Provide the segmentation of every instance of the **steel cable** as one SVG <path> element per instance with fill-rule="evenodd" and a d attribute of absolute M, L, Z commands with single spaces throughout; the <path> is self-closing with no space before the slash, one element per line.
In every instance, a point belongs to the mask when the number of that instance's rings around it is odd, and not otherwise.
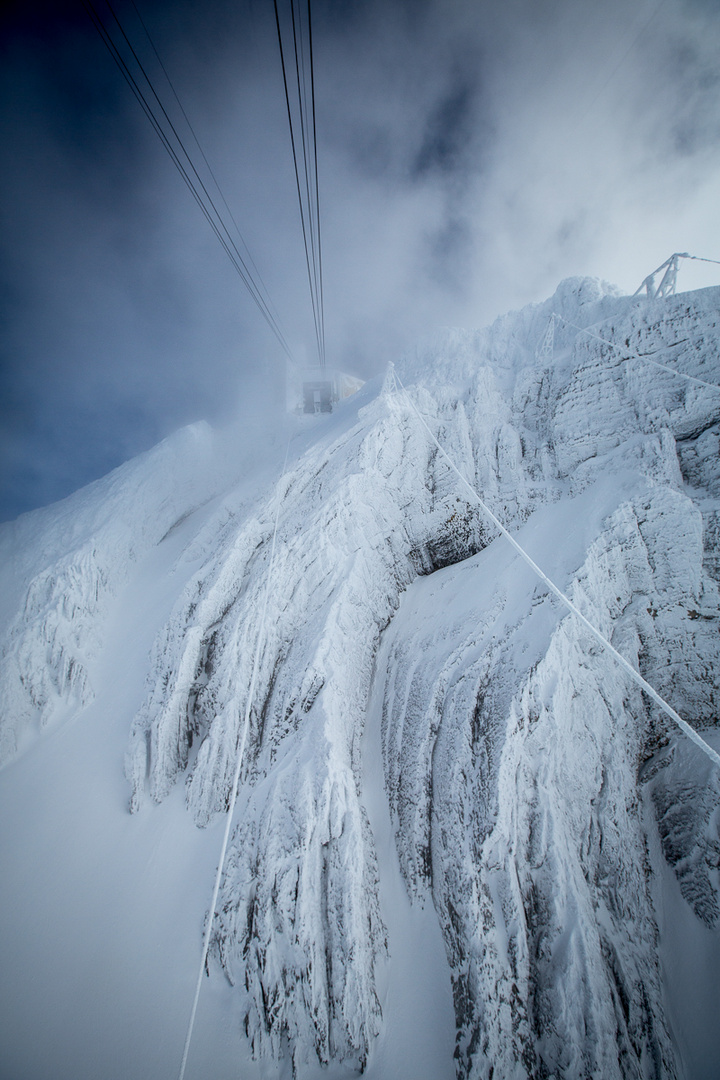
<path fill-rule="evenodd" d="M 134 0 L 131 1 L 133 8 L 176 102 L 179 108 L 221 200 L 233 225 L 244 250 L 245 255 L 255 274 L 257 280 L 264 291 L 264 299 L 279 325 L 279 315 L 273 303 L 261 274 L 255 262 L 221 186 L 200 142 L 192 123 L 185 109 L 139 10 Z"/>
<path fill-rule="evenodd" d="M 292 36 L 292 48 L 295 64 L 295 85 L 297 100 L 290 92 L 286 54 L 290 51 L 283 43 L 283 32 L 278 2 L 274 0 L 275 18 L 298 199 L 305 257 L 320 367 L 325 369 L 324 306 L 320 233 L 320 206 L 317 161 L 316 118 L 314 84 L 314 62 L 312 44 L 311 12 L 309 0 L 307 11 L 307 63 L 305 56 L 305 35 L 300 5 L 295 9 L 295 0 L 290 0 L 290 20 Z M 310 108 L 308 104 L 308 67 L 310 71 Z M 301 170 L 304 177 L 304 196 Z M 302 164 L 298 159 L 302 152 Z"/>
<path fill-rule="evenodd" d="M 484 501 L 477 490 L 470 483 L 438 440 L 408 393 L 393 366 L 391 370 L 393 378 L 411 409 L 445 461 L 486 515 L 536 575 L 569 611 L 573 613 L 601 646 L 630 676 L 640 687 L 709 758 L 716 766 L 720 767 L 720 755 L 669 704 L 644 678 L 636 668 L 623 656 L 579 609 L 576 605 L 544 572 L 512 535 Z"/>
<path fill-rule="evenodd" d="M 83 0 L 84 7 L 130 88 L 192 195 L 271 330 L 289 359 L 293 359 L 291 352 L 277 321 L 229 231 L 213 199 L 199 174 L 183 141 L 172 122 L 143 65 L 128 38 L 109 0 L 105 2 L 163 115 L 158 117 L 101 17 L 91 0 Z M 163 116 L 198 183 L 200 191 L 180 158 L 179 154 L 162 122 Z"/>

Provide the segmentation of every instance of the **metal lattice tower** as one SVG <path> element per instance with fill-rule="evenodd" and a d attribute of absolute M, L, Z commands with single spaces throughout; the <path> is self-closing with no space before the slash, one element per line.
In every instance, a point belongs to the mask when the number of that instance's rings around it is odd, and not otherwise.
<path fill-rule="evenodd" d="M 536 360 L 543 362 L 552 361 L 554 354 L 554 334 L 556 317 L 554 313 L 551 316 L 548 326 L 542 341 L 536 351 Z"/>
<path fill-rule="evenodd" d="M 675 294 L 678 267 L 680 258 L 691 258 L 688 253 L 674 253 L 669 259 L 644 279 L 640 286 L 633 295 L 637 295 L 645 288 L 648 299 L 655 299 Z M 655 287 L 655 276 L 663 270 L 664 273 L 659 285 Z"/>

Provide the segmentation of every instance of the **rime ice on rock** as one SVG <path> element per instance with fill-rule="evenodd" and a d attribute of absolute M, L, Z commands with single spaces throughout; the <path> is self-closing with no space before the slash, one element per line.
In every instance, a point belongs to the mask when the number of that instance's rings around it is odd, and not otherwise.
<path fill-rule="evenodd" d="M 59 503 L 26 515 L 0 528 L 0 596 L 8 624 L 0 626 L 5 638 L 0 666 L 0 763 L 14 755 L 18 744 L 35 726 L 41 729 L 88 703 L 95 696 L 91 669 L 103 646 L 106 619 L 114 596 L 127 581 L 138 558 L 161 541 L 178 518 L 213 493 L 213 483 L 222 482 L 222 475 L 208 481 L 207 473 L 212 454 L 213 435 L 207 424 L 199 423 L 182 430 L 147 452 Z"/>
<path fill-rule="evenodd" d="M 381 699 L 384 778 L 401 872 L 414 903 L 432 897 L 444 940 L 455 1000 L 457 1072 L 463 1078 L 672 1076 L 683 1069 L 667 1016 L 648 829 L 655 829 L 687 903 L 708 928 L 719 923 L 716 776 L 572 618 L 561 609 L 468 500 L 405 402 L 387 386 L 374 396 L 369 387 L 291 455 L 286 474 L 245 497 L 229 484 L 176 563 L 179 596 L 151 652 L 146 700 L 132 724 L 126 762 L 133 810 L 166 797 L 180 778 L 198 826 L 227 808 L 246 699 L 275 513 L 280 504 L 276 561 L 235 827 L 213 930 L 212 957 L 236 988 L 240 1020 L 257 1056 L 290 1054 L 298 1074 L 320 1062 L 363 1069 L 383 1024 L 378 973 L 389 958 L 379 895 L 376 844 L 365 808 L 362 744 L 371 695 Z M 717 724 L 720 652 L 718 583 L 720 395 L 645 364 L 642 353 L 710 382 L 717 376 L 718 290 L 639 302 L 591 279 L 571 279 L 547 302 L 504 317 L 482 332 L 446 331 L 397 365 L 403 381 L 445 450 L 490 506 L 588 617 L 692 724 Z M 8 741 L 50 703 L 82 703 L 111 598 L 129 576 L 138 535 L 147 549 L 198 504 L 198 485 L 186 485 L 163 517 L 146 498 L 126 507 L 126 540 L 104 527 L 70 535 L 28 570 L 25 599 L 8 635 L 2 677 L 13 707 L 4 715 Z M 552 355 L 538 351 L 552 313 L 557 312 Z M 568 326 L 569 321 L 622 345 L 621 354 Z M 149 457 L 136 482 L 147 484 L 155 466 Z"/>

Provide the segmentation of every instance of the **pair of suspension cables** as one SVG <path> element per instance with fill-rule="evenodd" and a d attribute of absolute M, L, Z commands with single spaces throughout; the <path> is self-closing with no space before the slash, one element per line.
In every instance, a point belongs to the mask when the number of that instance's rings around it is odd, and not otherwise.
<path fill-rule="evenodd" d="M 296 181 L 315 330 L 319 365 L 325 369 L 325 335 L 322 252 L 320 228 L 320 207 L 317 158 L 315 91 L 311 5 L 310 0 L 289 0 L 289 10 L 282 19 L 277 0 L 274 0 L 275 15 Z"/>
<path fill-rule="evenodd" d="M 82 0 L 85 9 L 128 85 L 261 314 L 289 360 L 294 361 L 275 307 L 210 164 L 134 0 L 132 6 L 143 34 L 162 73 L 165 101 L 122 23 L 110 0 Z M 325 360 L 317 155 L 312 37 L 309 0 L 305 17 L 301 13 L 298 0 L 290 0 L 298 102 L 292 110 L 286 70 L 281 23 L 276 0 L 275 9 L 303 233 L 320 362 L 323 367 Z M 299 125 L 305 185 L 301 186 L 295 135 Z M 170 114 L 178 112 L 167 97 L 168 89 L 183 119 L 174 121 Z"/>

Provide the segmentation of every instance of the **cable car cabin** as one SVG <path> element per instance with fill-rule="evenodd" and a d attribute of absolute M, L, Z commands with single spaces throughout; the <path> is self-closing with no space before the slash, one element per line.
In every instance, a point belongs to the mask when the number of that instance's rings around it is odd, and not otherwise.
<path fill-rule="evenodd" d="M 337 400 L 337 395 L 334 391 L 333 379 L 319 377 L 321 378 L 306 378 L 303 382 L 303 412 L 307 414 L 320 413 L 331 413 L 333 404 Z"/>
<path fill-rule="evenodd" d="M 336 404 L 358 391 L 363 385 L 363 380 L 335 369 L 326 369 L 316 366 L 307 368 L 302 373 L 288 366 L 286 384 L 286 402 L 288 410 L 298 413 L 311 414 L 330 413 Z"/>

